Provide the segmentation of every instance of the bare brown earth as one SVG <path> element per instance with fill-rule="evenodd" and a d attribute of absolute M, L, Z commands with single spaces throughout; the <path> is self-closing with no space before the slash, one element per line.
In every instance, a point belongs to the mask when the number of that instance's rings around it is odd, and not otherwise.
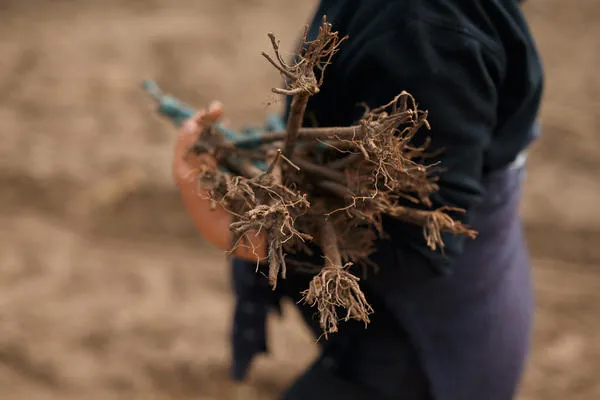
<path fill-rule="evenodd" d="M 267 46 L 266 31 L 275 31 L 290 49 L 315 1 L 235 0 L 145 0 L 0 0 L 0 357 L 0 399 L 56 400 L 61 399 L 228 399 L 273 398 L 315 355 L 313 342 L 290 306 L 285 321 L 273 320 L 273 356 L 260 360 L 249 387 L 235 388 L 227 378 L 227 332 L 232 303 L 224 255 L 201 242 L 185 216 L 169 175 L 174 129 L 148 112 L 150 104 L 139 88 L 139 80 L 150 76 L 193 104 L 202 105 L 214 98 L 222 99 L 233 122 L 260 123 L 263 113 L 280 108 L 268 91 L 279 79 L 258 55 Z M 548 76 L 543 114 L 544 137 L 532 153 L 523 210 L 535 265 L 538 309 L 533 353 L 520 397 L 524 400 L 600 399 L 600 340 L 600 210 L 598 206 L 600 161 L 600 76 L 597 69 L 600 62 L 600 1 L 531 0 L 526 10 L 542 52 Z"/>

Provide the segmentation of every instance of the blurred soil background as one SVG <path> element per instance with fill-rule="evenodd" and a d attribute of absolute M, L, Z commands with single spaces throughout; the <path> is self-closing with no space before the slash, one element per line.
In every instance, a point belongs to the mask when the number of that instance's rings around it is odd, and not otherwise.
<path fill-rule="evenodd" d="M 218 97 L 235 126 L 242 122 L 260 124 L 264 113 L 281 109 L 269 91 L 280 79 L 259 55 L 268 46 L 267 31 L 274 31 L 290 51 L 316 1 L 268 0 L 77 0 L 0 0 L 0 398 L 41 400 L 194 399 L 274 398 L 315 355 L 315 345 L 290 304 L 284 320 L 272 319 L 272 356 L 260 360 L 247 387 L 234 387 L 227 377 L 229 319 L 233 310 L 228 268 L 223 254 L 202 242 L 186 217 L 170 176 L 171 152 L 175 131 L 168 123 L 156 117 L 139 84 L 142 78 L 154 78 L 169 91 L 199 107 Z M 596 176 L 600 171 L 600 46 L 600 1 L 530 0 L 525 10 L 541 50 L 547 74 L 547 87 L 542 115 L 543 137 L 532 152 L 523 208 L 535 268 L 537 307 L 534 348 L 520 396 L 521 400 L 600 399 L 600 340 L 600 180 Z"/>

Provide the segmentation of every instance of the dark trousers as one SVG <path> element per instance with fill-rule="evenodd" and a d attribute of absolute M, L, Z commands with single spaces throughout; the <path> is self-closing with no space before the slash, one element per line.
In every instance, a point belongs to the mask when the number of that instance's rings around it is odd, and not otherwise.
<path fill-rule="evenodd" d="M 388 248 L 388 265 L 382 264 L 379 273 L 364 281 L 366 295 L 376 311 L 367 330 L 364 325 L 354 322 L 341 323 L 340 332 L 321 342 L 322 351 L 319 357 L 282 397 L 286 400 L 353 399 L 509 400 L 515 397 L 528 350 L 533 306 L 529 259 L 519 214 L 520 189 L 523 173 L 522 169 L 508 169 L 490 174 L 485 183 L 487 194 L 483 203 L 475 210 L 472 225 L 479 233 L 479 238 L 467 243 L 463 253 L 456 262 L 453 275 L 420 277 L 419 268 L 427 268 Z M 283 282 L 285 292 L 294 299 L 308 286 L 309 277 L 296 272 Z M 305 320 L 319 336 L 320 331 L 314 317 L 315 310 L 299 305 Z"/>

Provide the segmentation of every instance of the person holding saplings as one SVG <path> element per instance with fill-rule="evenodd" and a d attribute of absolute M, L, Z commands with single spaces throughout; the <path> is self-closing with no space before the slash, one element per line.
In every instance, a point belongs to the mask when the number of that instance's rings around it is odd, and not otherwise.
<path fill-rule="evenodd" d="M 428 113 L 431 130 L 431 145 L 445 170 L 440 174 L 439 191 L 432 197 L 433 207 L 450 206 L 465 209 L 457 218 L 479 232 L 475 241 L 460 235 L 446 235 L 444 254 L 426 247 L 421 229 L 396 220 L 383 221 L 390 239 L 380 240 L 371 260 L 380 268 L 359 282 L 375 312 L 368 327 L 357 321 L 340 323 L 339 331 L 321 342 L 321 355 L 281 397 L 285 399 L 384 399 L 509 400 L 516 395 L 529 347 L 533 305 L 529 258 L 518 211 L 526 150 L 537 134 L 536 121 L 543 85 L 543 73 L 537 50 L 517 0 L 386 0 L 323 0 L 319 5 L 308 35 L 314 37 L 324 14 L 340 34 L 349 36 L 328 68 L 321 91 L 309 100 L 307 111 L 319 126 L 348 126 L 359 120 L 364 110 L 360 103 L 376 108 L 406 89 Z M 238 302 L 233 330 L 234 376 L 242 380 L 254 354 L 266 351 L 264 318 L 282 296 L 298 301 L 302 290 L 306 289 L 312 276 L 290 267 L 287 278 L 279 281 L 276 292 L 271 291 L 262 275 L 254 273 L 257 257 L 264 261 L 266 245 L 264 236 L 252 236 L 254 251 L 239 246 L 233 264 Z M 216 167 L 215 161 L 205 154 L 193 160 L 183 156 L 196 139 L 203 125 L 220 119 L 223 112 L 221 103 L 214 103 L 186 123 L 178 138 L 174 156 L 174 175 L 186 208 L 202 236 L 223 250 L 231 248 L 230 215 L 222 209 L 213 210 L 199 191 L 193 173 L 199 165 Z M 321 333 L 312 308 L 298 303 L 306 322 L 318 338 Z M 415 138 L 415 144 L 423 143 L 425 132 Z"/>

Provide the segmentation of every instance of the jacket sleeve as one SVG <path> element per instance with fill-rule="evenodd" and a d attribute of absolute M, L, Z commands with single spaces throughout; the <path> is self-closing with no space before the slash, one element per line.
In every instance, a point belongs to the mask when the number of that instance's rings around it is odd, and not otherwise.
<path fill-rule="evenodd" d="M 443 148 L 443 153 L 436 157 L 445 170 L 440 176 L 440 190 L 432 198 L 435 207 L 446 205 L 465 209 L 466 213 L 452 215 L 462 221 L 468 223 L 471 212 L 484 195 L 482 183 L 485 153 L 489 146 L 495 129 L 498 98 L 497 90 L 503 67 L 500 55 L 465 32 L 419 21 L 411 21 L 363 42 L 357 41 L 337 63 L 345 63 L 346 73 L 343 79 L 351 90 L 350 97 L 358 103 L 364 102 L 371 107 L 384 105 L 404 89 L 414 96 L 421 109 L 427 110 L 431 131 L 424 131 L 414 140 L 421 141 L 425 135 L 431 136 L 432 149 Z M 438 271 L 451 271 L 452 262 L 462 251 L 466 237 L 444 235 L 446 247 L 444 253 L 431 251 L 427 248 L 420 228 L 393 221 L 386 227 L 398 252 L 411 248 L 424 255 Z M 357 108 L 356 120 L 363 110 Z"/>

